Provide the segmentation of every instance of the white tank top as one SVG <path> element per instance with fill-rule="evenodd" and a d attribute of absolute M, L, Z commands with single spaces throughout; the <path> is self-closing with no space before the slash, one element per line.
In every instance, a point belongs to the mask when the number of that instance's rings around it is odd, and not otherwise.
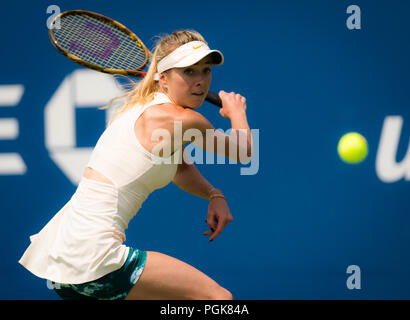
<path fill-rule="evenodd" d="M 129 248 L 123 244 L 128 223 L 135 215 L 150 193 L 169 184 L 176 173 L 178 160 L 181 155 L 181 148 L 175 151 L 171 162 L 168 158 L 160 158 L 149 152 L 139 143 L 134 132 L 134 123 L 145 109 L 152 105 L 171 102 L 167 96 L 161 93 L 156 93 L 154 100 L 143 106 L 137 105 L 113 121 L 99 139 L 93 151 L 87 166 L 100 172 L 114 183 L 113 185 L 84 178 L 80 182 L 75 193 L 65 205 L 47 224 L 39 233 L 30 237 L 31 243 L 20 260 L 20 264 L 39 277 L 60 283 L 77 284 L 94 280 L 120 268 L 125 263 Z"/>

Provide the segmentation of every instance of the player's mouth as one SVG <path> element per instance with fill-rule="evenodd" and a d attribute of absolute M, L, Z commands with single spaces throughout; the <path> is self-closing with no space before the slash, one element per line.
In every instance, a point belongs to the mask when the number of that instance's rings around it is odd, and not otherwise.
<path fill-rule="evenodd" d="M 201 93 L 192 93 L 192 95 L 199 96 L 203 96 L 204 94 L 204 92 L 199 92 Z"/>

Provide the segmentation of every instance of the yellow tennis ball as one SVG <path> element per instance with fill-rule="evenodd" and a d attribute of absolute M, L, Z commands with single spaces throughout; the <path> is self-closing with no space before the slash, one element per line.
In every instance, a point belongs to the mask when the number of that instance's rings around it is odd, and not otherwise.
<path fill-rule="evenodd" d="M 340 157 L 343 161 L 350 164 L 354 164 L 362 162 L 367 156 L 368 152 L 368 147 L 366 139 L 360 134 L 355 132 L 351 132 L 342 136 L 342 137 L 339 141 L 337 149 Z"/>

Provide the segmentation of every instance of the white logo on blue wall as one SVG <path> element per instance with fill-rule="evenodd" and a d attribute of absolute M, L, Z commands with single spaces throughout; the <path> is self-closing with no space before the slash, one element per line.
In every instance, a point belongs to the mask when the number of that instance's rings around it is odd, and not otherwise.
<path fill-rule="evenodd" d="M 65 78 L 45 107 L 45 143 L 51 157 L 56 164 L 65 174 L 74 185 L 78 184 L 94 146 L 92 147 L 81 148 L 76 146 L 76 128 L 75 109 L 92 107 L 97 108 L 105 105 L 114 97 L 123 94 L 113 77 L 105 74 L 89 70 L 78 69 L 67 76 Z M 106 110 L 106 119 L 108 119 L 112 111 L 112 107 Z"/>
<path fill-rule="evenodd" d="M 395 182 L 403 178 L 406 180 L 410 180 L 410 142 L 408 145 L 405 157 L 399 162 L 396 161 L 398 147 L 399 145 L 403 120 L 402 116 L 387 116 L 384 120 L 376 158 L 376 173 L 380 180 L 387 183 Z"/>
<path fill-rule="evenodd" d="M 23 159 L 22 155 L 14 150 L 0 150 L 0 175 L 24 175 L 27 171 L 27 167 Z M 13 108 L 18 106 L 23 95 L 24 91 L 24 86 L 20 84 L 2 85 L 0 87 L 0 108 Z M 0 117 L 0 142 L 4 140 L 16 140 L 19 136 L 20 131 L 19 120 L 13 117 Z"/>

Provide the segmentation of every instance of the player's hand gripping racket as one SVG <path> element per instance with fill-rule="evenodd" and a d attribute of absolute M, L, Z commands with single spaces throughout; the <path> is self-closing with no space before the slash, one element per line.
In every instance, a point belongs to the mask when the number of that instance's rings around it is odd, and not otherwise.
<path fill-rule="evenodd" d="M 114 20 L 99 14 L 83 10 L 72 10 L 63 12 L 56 16 L 49 27 L 49 38 L 55 48 L 62 54 L 73 61 L 85 67 L 109 74 L 139 77 L 144 77 L 146 72 L 141 71 L 146 65 L 151 55 L 150 51 L 146 47 L 138 37 L 126 27 Z M 206 100 L 211 103 L 222 108 L 222 102 L 220 98 L 216 93 L 209 91 Z"/>

